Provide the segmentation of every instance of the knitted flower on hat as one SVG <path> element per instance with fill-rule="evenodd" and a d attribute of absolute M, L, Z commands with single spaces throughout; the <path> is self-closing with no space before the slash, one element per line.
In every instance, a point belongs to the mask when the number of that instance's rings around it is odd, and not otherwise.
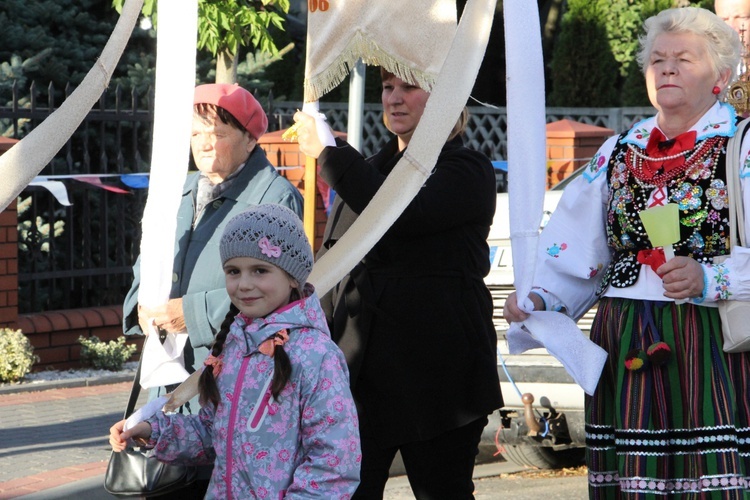
<path fill-rule="evenodd" d="M 268 262 L 284 270 L 301 285 L 305 283 L 313 267 L 313 255 L 311 247 L 302 227 L 302 222 L 292 210 L 280 205 L 266 204 L 255 206 L 233 217 L 225 227 L 220 243 L 220 253 L 222 264 L 235 257 L 251 257 Z"/>

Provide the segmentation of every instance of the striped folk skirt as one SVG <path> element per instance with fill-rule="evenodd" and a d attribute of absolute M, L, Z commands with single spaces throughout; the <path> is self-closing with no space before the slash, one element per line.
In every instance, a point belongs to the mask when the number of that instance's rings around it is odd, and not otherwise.
<path fill-rule="evenodd" d="M 586 396 L 586 433 L 590 499 L 633 499 L 660 498 L 668 495 L 694 499 L 750 499 L 750 353 L 727 354 L 723 352 L 720 319 L 717 309 L 687 304 L 605 298 L 600 302 L 590 338 L 607 351 L 609 356 L 594 396 Z"/>

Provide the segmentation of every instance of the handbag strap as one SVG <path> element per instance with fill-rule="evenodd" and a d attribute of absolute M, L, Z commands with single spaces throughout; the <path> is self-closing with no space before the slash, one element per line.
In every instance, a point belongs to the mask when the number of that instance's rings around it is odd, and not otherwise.
<path fill-rule="evenodd" d="M 136 403 L 140 393 L 140 379 L 141 369 L 143 358 L 143 350 L 139 359 L 139 360 L 137 369 L 135 375 L 129 398 L 125 412 L 123 418 L 126 419 L 134 412 Z"/>
<path fill-rule="evenodd" d="M 744 221 L 744 210 L 739 175 L 739 171 L 740 149 L 745 130 L 750 122 L 750 117 L 741 121 L 737 126 L 737 131 L 728 141 L 727 145 L 726 168 L 726 173 L 727 191 L 729 202 L 730 244 L 730 250 L 738 245 L 743 246 L 746 240 Z"/>

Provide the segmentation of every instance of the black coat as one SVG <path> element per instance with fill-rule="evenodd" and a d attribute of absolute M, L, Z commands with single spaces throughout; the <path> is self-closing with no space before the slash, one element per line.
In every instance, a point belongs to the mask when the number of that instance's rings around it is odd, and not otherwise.
<path fill-rule="evenodd" d="M 365 258 L 323 299 L 333 337 L 345 354 L 351 371 L 353 392 L 359 406 L 362 436 L 375 438 L 384 447 L 431 438 L 487 415 L 503 405 L 497 372 L 496 333 L 492 319 L 493 303 L 483 280 L 491 267 L 487 239 L 495 208 L 495 175 L 490 161 L 480 153 L 465 148 L 459 137 L 445 144 L 432 175 L 408 207 Z M 338 240 L 367 205 L 400 158 L 395 138 L 382 150 L 367 160 L 345 142 L 326 148 L 319 159 L 321 175 L 337 193 L 328 221 L 319 257 Z"/>

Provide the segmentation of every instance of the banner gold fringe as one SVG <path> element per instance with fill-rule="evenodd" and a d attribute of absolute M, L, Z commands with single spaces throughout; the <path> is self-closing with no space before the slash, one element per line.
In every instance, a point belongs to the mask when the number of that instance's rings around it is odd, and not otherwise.
<path fill-rule="evenodd" d="M 349 75 L 350 70 L 360 57 L 365 64 L 378 66 L 382 67 L 402 80 L 431 92 L 436 80 L 437 75 L 430 74 L 414 67 L 413 63 L 396 57 L 381 49 L 378 44 L 358 31 L 346 48 L 336 60 L 320 73 L 304 81 L 304 102 L 312 102 L 316 101 L 336 87 Z"/>

